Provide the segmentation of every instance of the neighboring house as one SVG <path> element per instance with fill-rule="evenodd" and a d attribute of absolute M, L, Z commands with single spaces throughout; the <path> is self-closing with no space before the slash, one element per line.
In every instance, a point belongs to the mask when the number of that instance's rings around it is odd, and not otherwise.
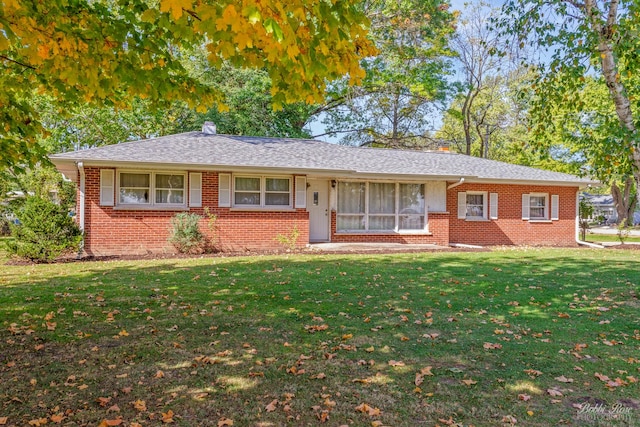
<path fill-rule="evenodd" d="M 303 247 L 311 242 L 392 242 L 401 243 L 497 245 L 551 245 L 570 246 L 576 244 L 578 190 L 593 182 L 573 176 L 442 151 L 430 152 L 348 147 L 312 140 L 216 135 L 211 132 L 190 132 L 181 134 L 102 147 L 51 156 L 51 160 L 61 172 L 78 183 L 77 218 L 85 233 L 84 249 L 88 255 L 127 254 L 174 251 L 167 241 L 171 219 L 177 212 L 209 213 L 215 215 L 215 241 L 221 250 L 268 249 L 279 248 L 278 236 L 291 236 L 296 229 L 299 234 L 297 245 Z M 211 234 L 203 218 L 203 231 Z"/>
<path fill-rule="evenodd" d="M 612 195 L 595 195 L 584 193 L 580 196 L 587 200 L 593 207 L 593 213 L 589 219 L 594 221 L 599 219 L 604 223 L 612 224 L 613 223 L 617 223 L 617 213 Z"/>

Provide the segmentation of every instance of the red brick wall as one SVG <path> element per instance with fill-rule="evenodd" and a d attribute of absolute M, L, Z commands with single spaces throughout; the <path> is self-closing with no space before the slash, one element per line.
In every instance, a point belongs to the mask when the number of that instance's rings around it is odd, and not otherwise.
<path fill-rule="evenodd" d="M 576 187 L 556 187 L 490 184 L 464 184 L 447 191 L 447 213 L 432 213 L 428 214 L 429 234 L 350 234 L 336 233 L 336 212 L 331 212 L 331 242 L 369 242 L 449 244 L 458 243 L 481 245 L 550 245 L 575 246 Z M 94 167 L 86 167 L 85 172 L 85 250 L 88 255 L 135 254 L 166 252 L 172 253 L 176 250 L 166 242 L 170 231 L 170 220 L 178 211 L 128 210 L 118 210 L 111 207 L 99 206 L 100 188 L 100 170 Z M 299 233 L 297 244 L 300 248 L 309 242 L 309 215 L 305 208 L 282 212 L 254 211 L 244 211 L 218 207 L 218 174 L 214 172 L 203 172 L 203 208 L 194 208 L 189 211 L 205 216 L 205 206 L 216 218 L 211 232 L 208 219 L 202 219 L 201 228 L 220 250 L 277 249 L 284 247 L 277 240 L 278 235 L 289 236 L 296 227 Z M 487 221 L 468 221 L 457 219 L 457 193 L 461 191 L 482 191 L 499 193 L 498 219 Z M 520 219 L 522 194 L 531 192 L 549 193 L 549 202 L 553 194 L 559 195 L 559 220 L 546 223 L 535 223 Z M 295 198 L 295 187 L 291 195 Z"/>
<path fill-rule="evenodd" d="M 447 191 L 447 208 L 450 213 L 449 236 L 450 243 L 461 243 L 487 246 L 492 245 L 529 245 L 552 246 L 575 246 L 575 233 L 576 199 L 577 187 L 558 187 L 490 184 L 463 184 Z M 458 192 L 464 191 L 485 191 L 489 193 L 498 193 L 498 219 L 487 221 L 468 221 L 457 218 L 457 208 Z M 531 192 L 548 193 L 551 204 L 551 195 L 559 195 L 559 220 L 548 222 L 532 222 L 522 219 L 522 194 Z"/>
<path fill-rule="evenodd" d="M 166 242 L 170 232 L 170 220 L 178 211 L 130 210 L 121 210 L 99 205 L 100 191 L 100 172 L 98 168 L 89 167 L 85 169 L 85 252 L 89 255 L 112 255 L 175 252 L 175 248 Z M 209 229 L 209 222 L 206 218 L 201 221 L 201 229 L 214 243 L 220 250 L 272 249 L 283 248 L 277 240 L 278 235 L 290 236 L 295 226 L 299 232 L 296 246 L 301 247 L 308 243 L 308 213 L 304 208 L 286 212 L 240 211 L 218 207 L 218 174 L 213 172 L 202 172 L 202 187 L 203 208 L 191 208 L 190 211 L 204 216 L 204 208 L 208 206 L 210 215 L 215 215 L 214 232 Z M 295 198 L 295 188 L 291 195 Z"/>
<path fill-rule="evenodd" d="M 386 233 L 373 234 L 351 233 L 337 233 L 336 216 L 336 211 L 331 211 L 331 241 L 344 243 L 351 242 L 390 243 L 423 244 L 432 244 L 448 246 L 449 224 L 449 215 L 445 213 L 430 213 L 428 216 L 429 228 L 429 234 L 408 234 Z"/>

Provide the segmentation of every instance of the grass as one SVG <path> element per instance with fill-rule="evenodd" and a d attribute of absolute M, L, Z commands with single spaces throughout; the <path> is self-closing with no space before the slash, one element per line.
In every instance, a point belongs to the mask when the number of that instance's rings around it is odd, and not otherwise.
<path fill-rule="evenodd" d="M 586 240 L 590 242 L 620 242 L 619 238 L 618 238 L 617 234 L 610 235 L 604 234 L 596 234 L 588 233 Z M 625 243 L 640 243 L 640 237 L 633 236 L 629 236 L 625 239 Z"/>
<path fill-rule="evenodd" d="M 640 421 L 640 369 L 639 271 L 640 251 L 618 250 L 508 249 L 491 252 L 372 255 L 308 255 L 94 262 L 0 267 L 0 420 L 11 426 L 46 421 L 72 425 L 161 425 L 168 420 L 179 426 L 267 426 L 346 425 L 359 426 L 510 425 L 540 426 L 557 425 L 638 425 Z M 608 411 L 622 404 L 619 420 L 599 413 L 590 421 L 577 413 L 582 408 L 602 406 Z"/>

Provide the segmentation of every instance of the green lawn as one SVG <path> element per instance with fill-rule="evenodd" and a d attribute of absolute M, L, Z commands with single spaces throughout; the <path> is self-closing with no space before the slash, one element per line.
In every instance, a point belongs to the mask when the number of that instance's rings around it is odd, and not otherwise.
<path fill-rule="evenodd" d="M 640 251 L 575 249 L 506 249 L 490 252 L 375 255 L 305 255 L 94 262 L 0 267 L 0 424 L 13 425 L 57 425 L 162 425 L 169 420 L 180 426 L 307 426 L 361 426 L 510 425 L 539 426 L 562 425 L 640 425 L 640 313 Z M 620 404 L 621 420 L 599 414 L 591 421 L 578 414 L 579 406 L 611 410 Z"/>
<path fill-rule="evenodd" d="M 593 234 L 588 233 L 586 237 L 586 241 L 593 242 L 620 242 L 620 241 L 617 235 Z M 630 236 L 625 239 L 625 243 L 640 243 L 640 237 Z"/>

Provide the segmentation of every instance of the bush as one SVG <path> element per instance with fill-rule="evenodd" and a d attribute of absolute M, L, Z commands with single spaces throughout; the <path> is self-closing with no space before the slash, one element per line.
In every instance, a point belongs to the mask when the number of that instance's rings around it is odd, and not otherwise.
<path fill-rule="evenodd" d="M 82 240 L 82 233 L 74 221 L 69 215 L 65 207 L 57 205 L 50 201 L 39 197 L 28 197 L 20 208 L 15 211 L 19 223 L 10 225 L 13 240 L 7 242 L 7 249 L 11 254 L 37 262 L 51 262 L 64 253 L 73 251 L 77 251 Z"/>
<path fill-rule="evenodd" d="M 199 223 L 202 218 L 200 215 L 183 212 L 174 216 L 171 221 L 172 229 L 168 240 L 179 252 L 189 254 L 199 254 L 204 252 L 206 248 L 206 238 L 199 228 Z"/>

